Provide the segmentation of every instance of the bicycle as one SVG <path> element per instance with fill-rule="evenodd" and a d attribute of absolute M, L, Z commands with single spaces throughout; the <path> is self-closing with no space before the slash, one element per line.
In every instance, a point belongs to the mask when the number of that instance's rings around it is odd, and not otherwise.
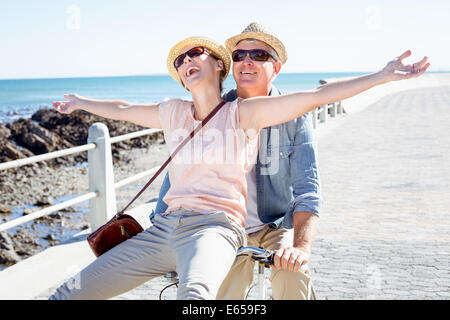
<path fill-rule="evenodd" d="M 274 262 L 274 252 L 270 250 L 248 246 L 239 248 L 237 252 L 237 256 L 245 255 L 249 256 L 258 263 L 258 273 L 257 282 L 252 285 L 245 296 L 246 301 L 251 290 L 255 286 L 259 287 L 258 288 L 257 300 L 263 300 L 267 299 L 266 290 L 265 268 L 269 268 Z M 179 280 L 176 272 L 168 272 L 166 275 L 166 279 L 171 283 L 165 287 L 160 291 L 159 300 L 162 300 L 162 295 L 165 290 L 169 288 L 174 286 L 178 287 Z"/>
<path fill-rule="evenodd" d="M 249 247 L 243 247 L 238 250 L 237 256 L 243 255 L 247 255 L 249 256 L 258 263 L 258 272 L 257 281 L 251 285 L 244 299 L 247 300 L 250 292 L 256 285 L 258 289 L 257 292 L 257 300 L 264 300 L 268 299 L 266 289 L 265 268 L 270 268 L 270 266 L 274 264 L 274 251 L 265 249 L 248 246 Z"/>

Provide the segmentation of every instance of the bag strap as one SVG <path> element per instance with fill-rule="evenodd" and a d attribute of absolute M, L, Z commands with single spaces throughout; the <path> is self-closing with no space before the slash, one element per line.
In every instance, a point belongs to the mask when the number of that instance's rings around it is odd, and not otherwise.
<path fill-rule="evenodd" d="M 208 116 L 193 130 L 189 136 L 184 139 L 184 140 L 170 156 L 141 190 L 137 194 L 125 207 L 125 208 L 118 212 L 114 217 L 117 218 L 124 213 L 129 206 L 140 196 L 157 177 L 165 168 L 180 150 L 188 141 L 194 137 L 197 132 L 201 130 L 202 127 L 206 125 L 209 120 L 213 117 L 226 102 L 222 100 L 222 102 L 218 104 Z"/>

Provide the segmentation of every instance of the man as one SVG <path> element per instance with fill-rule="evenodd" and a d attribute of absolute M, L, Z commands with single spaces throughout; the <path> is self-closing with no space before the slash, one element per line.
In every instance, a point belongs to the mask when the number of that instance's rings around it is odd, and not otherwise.
<path fill-rule="evenodd" d="M 248 192 L 246 229 L 248 236 L 248 245 L 276 251 L 271 278 L 273 299 L 315 299 L 310 273 L 307 266 L 318 221 L 318 216 L 321 203 L 319 177 L 316 156 L 316 146 L 313 133 L 311 115 L 308 114 L 289 122 L 262 129 L 260 133 L 260 146 L 258 160 L 248 177 Z M 226 40 L 226 47 L 233 56 L 233 74 L 237 88 L 224 95 L 224 100 L 231 101 L 239 97 L 244 99 L 259 96 L 276 96 L 281 94 L 272 84 L 287 59 L 287 54 L 284 46 L 278 39 L 256 23 L 251 23 L 241 34 Z M 254 262 L 248 257 L 237 257 L 233 266 L 218 292 L 217 299 L 243 299 L 253 279 Z M 171 185 L 167 174 L 161 188 L 156 208 L 149 218 L 153 221 L 154 215 L 165 212 L 167 205 L 162 201 Z M 270 54 L 271 58 L 266 61 L 259 61 L 265 57 L 264 51 Z"/>

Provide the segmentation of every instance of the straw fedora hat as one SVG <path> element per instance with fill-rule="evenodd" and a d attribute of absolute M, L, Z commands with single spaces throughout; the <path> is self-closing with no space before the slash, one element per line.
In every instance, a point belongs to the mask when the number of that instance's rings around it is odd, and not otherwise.
<path fill-rule="evenodd" d="M 210 38 L 206 37 L 197 36 L 193 36 L 185 39 L 173 46 L 169 53 L 167 60 L 167 66 L 169 73 L 172 77 L 172 78 L 181 83 L 181 80 L 178 74 L 177 70 L 174 65 L 175 60 L 180 54 L 184 53 L 183 49 L 189 46 L 195 47 L 196 46 L 202 46 L 210 51 L 224 63 L 225 71 L 225 75 L 222 79 L 222 81 L 225 80 L 228 75 L 230 70 L 231 60 L 230 55 L 226 49 L 222 45 Z"/>
<path fill-rule="evenodd" d="M 256 22 L 252 22 L 245 28 L 241 34 L 237 35 L 226 40 L 225 44 L 227 49 L 231 53 L 239 42 L 245 39 L 255 39 L 263 42 L 267 44 L 273 48 L 281 60 L 282 64 L 285 64 L 287 60 L 287 53 L 286 49 L 281 41 L 273 35 L 266 29 L 257 23 Z"/>

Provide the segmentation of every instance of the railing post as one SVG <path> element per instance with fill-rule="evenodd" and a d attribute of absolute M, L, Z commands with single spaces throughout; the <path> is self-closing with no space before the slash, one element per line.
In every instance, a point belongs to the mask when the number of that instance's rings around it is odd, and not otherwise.
<path fill-rule="evenodd" d="M 108 129 L 106 125 L 102 123 L 94 123 L 89 129 L 88 143 L 92 143 L 96 144 L 96 148 L 88 151 L 88 164 L 89 188 L 91 192 L 98 192 L 99 196 L 90 200 L 90 217 L 91 231 L 95 230 L 104 224 L 116 214 L 116 199 L 114 183 L 114 176 L 112 158 L 110 138 Z"/>
<path fill-rule="evenodd" d="M 313 126 L 314 129 L 316 129 L 317 125 L 317 110 L 316 108 L 312 110 Z"/>
<path fill-rule="evenodd" d="M 332 107 L 330 109 L 330 117 L 336 117 L 337 102 L 333 102 L 332 105 Z"/>
<path fill-rule="evenodd" d="M 319 109 L 319 114 L 320 122 L 322 123 L 326 122 L 328 110 L 328 106 L 326 105 L 322 106 L 320 106 Z"/>
<path fill-rule="evenodd" d="M 342 106 L 341 101 L 338 101 L 337 109 L 337 113 L 339 114 L 342 114 Z"/>

